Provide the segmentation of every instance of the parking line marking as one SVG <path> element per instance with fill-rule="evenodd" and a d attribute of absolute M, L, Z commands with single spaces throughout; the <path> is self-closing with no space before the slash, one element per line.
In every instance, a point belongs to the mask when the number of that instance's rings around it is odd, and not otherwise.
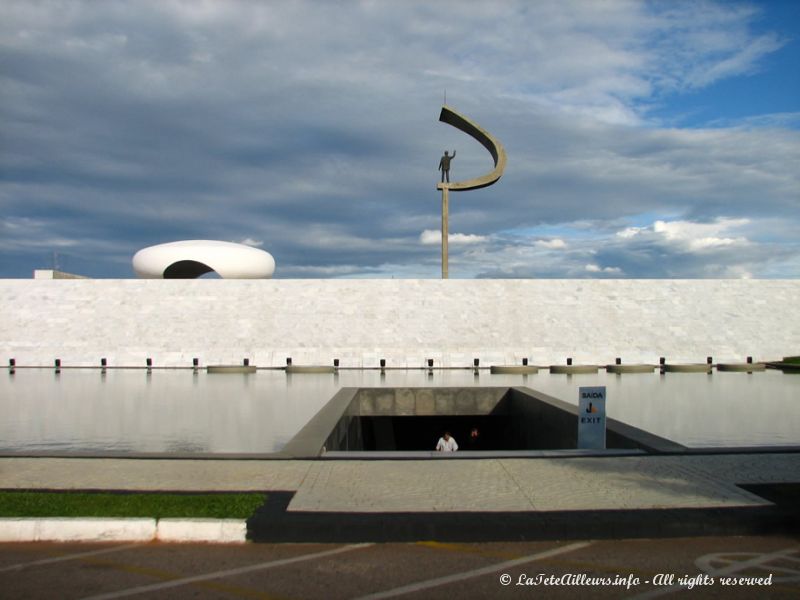
<path fill-rule="evenodd" d="M 423 581 L 360 597 L 355 600 L 376 600 L 395 597 L 476 577 L 515 567 L 519 565 L 541 560 L 590 546 L 593 542 L 578 542 L 517 559 L 491 565 L 481 568 Z"/>
<path fill-rule="evenodd" d="M 190 584 L 262 570 L 279 567 L 296 563 L 335 555 L 371 546 L 374 545 L 369 543 L 349 545 L 330 550 L 262 563 L 182 578 L 170 581 L 140 586 L 84 598 L 81 600 L 109 600 L 183 586 Z"/>
<path fill-rule="evenodd" d="M 111 553 L 142 546 L 142 543 L 124 545 L 67 555 L 38 560 L 24 563 L 20 563 L 0 568 L 0 572 L 19 570 L 32 566 L 42 565 L 74 560 L 78 560 L 87 557 Z"/>

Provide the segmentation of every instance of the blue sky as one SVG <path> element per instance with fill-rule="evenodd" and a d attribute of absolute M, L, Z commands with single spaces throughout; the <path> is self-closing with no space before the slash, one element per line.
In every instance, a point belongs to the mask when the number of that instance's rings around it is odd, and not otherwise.
<path fill-rule="evenodd" d="M 451 196 L 450 277 L 767 278 L 800 276 L 800 77 L 800 2 L 577 0 L 422 2 L 392 0 L 353 2 L 4 2 L 0 34 L 0 277 L 30 277 L 34 268 L 59 268 L 95 277 L 132 277 L 131 256 L 144 246 L 186 239 L 217 239 L 251 244 L 271 252 L 277 261 L 276 277 L 439 277 L 440 207 L 436 166 L 444 149 L 458 149 L 451 175 L 459 181 L 485 173 L 492 165 L 484 149 L 462 133 L 437 121 L 445 88 L 449 104 L 496 135 L 509 151 L 506 175 L 492 187 Z"/>
<path fill-rule="evenodd" d="M 681 127 L 694 127 L 734 125 L 747 118 L 785 114 L 790 121 L 787 125 L 797 128 L 797 109 L 800 96 L 800 78 L 792 76 L 800 64 L 800 3 L 795 0 L 773 0 L 756 4 L 739 4 L 755 10 L 754 18 L 747 20 L 751 34 L 773 40 L 776 50 L 766 53 L 737 76 L 724 78 L 706 86 L 671 95 L 661 110 L 654 111 L 653 115 Z"/>

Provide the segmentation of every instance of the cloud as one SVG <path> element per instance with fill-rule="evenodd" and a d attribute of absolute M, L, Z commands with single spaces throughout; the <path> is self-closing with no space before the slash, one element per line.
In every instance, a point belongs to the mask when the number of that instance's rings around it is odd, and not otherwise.
<path fill-rule="evenodd" d="M 729 53 L 727 57 L 704 65 L 699 68 L 693 68 L 686 80 L 686 84 L 690 87 L 704 87 L 721 79 L 742 74 L 749 74 L 757 68 L 758 61 L 766 55 L 776 51 L 782 47 L 784 42 L 774 35 L 764 35 L 745 41 L 742 47 L 736 47 L 737 43 L 741 41 L 738 36 L 733 36 L 721 50 Z"/>
<path fill-rule="evenodd" d="M 264 240 L 255 240 L 249 237 L 239 241 L 238 243 L 249 246 L 254 247 L 260 247 L 264 245 Z"/>
<path fill-rule="evenodd" d="M 476 277 L 526 277 L 549 278 L 555 277 L 712 278 L 732 278 L 751 277 L 758 271 L 774 276 L 783 276 L 800 265 L 800 245 L 796 242 L 780 245 L 768 239 L 760 240 L 763 230 L 782 235 L 792 235 L 781 230 L 779 224 L 770 220 L 721 218 L 711 222 L 693 222 L 684 220 L 656 221 L 646 226 L 623 226 L 603 232 L 584 222 L 560 225 L 560 237 L 566 240 L 567 247 L 555 254 L 537 243 L 535 232 L 492 237 L 491 243 L 482 247 L 479 252 L 470 252 L 463 257 L 461 269 Z M 460 271 L 451 267 L 451 273 Z"/>
<path fill-rule="evenodd" d="M 541 248 L 554 249 L 563 249 L 567 247 L 566 241 L 558 238 L 546 240 L 535 240 L 534 245 Z"/>
<path fill-rule="evenodd" d="M 7 251 L 18 251 L 23 249 L 56 250 L 75 247 L 80 245 L 80 241 L 53 233 L 53 224 L 46 221 L 24 218 L 11 218 L 0 219 L 0 230 L 4 234 L 0 238 L 0 249 Z"/>
<path fill-rule="evenodd" d="M 768 221 L 756 218 L 742 218 L 736 219 L 721 217 L 709 222 L 698 222 L 683 220 L 664 221 L 657 220 L 649 226 L 625 227 L 596 245 L 595 256 L 604 264 L 618 265 L 627 276 L 648 277 L 731 278 L 752 277 L 755 271 L 774 276 L 781 276 L 796 266 L 800 257 L 800 247 L 796 244 L 780 245 L 769 239 L 761 239 L 760 231 L 774 227 Z"/>
<path fill-rule="evenodd" d="M 600 273 L 613 274 L 617 275 L 622 273 L 622 269 L 615 267 L 601 267 L 597 265 L 593 264 L 588 264 L 585 266 L 585 270 L 590 273 Z"/>
<path fill-rule="evenodd" d="M 617 238 L 630 239 L 636 237 L 662 238 L 664 242 L 674 244 L 694 252 L 727 246 L 743 246 L 751 243 L 744 237 L 721 237 L 731 230 L 740 229 L 751 223 L 750 219 L 742 218 L 738 219 L 721 218 L 709 223 L 701 223 L 678 220 L 668 222 L 660 220 L 655 221 L 651 228 L 635 227 L 628 227 L 616 233 Z"/>
<path fill-rule="evenodd" d="M 616 233 L 617 237 L 625 239 L 629 239 L 638 235 L 642 233 L 646 229 L 639 227 L 626 227 L 626 228 Z"/>
<path fill-rule="evenodd" d="M 476 244 L 486 242 L 488 237 L 472 234 L 452 233 L 448 233 L 448 243 L 458 245 Z M 441 230 L 425 230 L 420 234 L 419 239 L 423 245 L 438 245 L 442 243 L 442 234 Z"/>
<path fill-rule="evenodd" d="M 718 237 L 721 233 L 733 228 L 740 227 L 749 223 L 749 219 L 726 219 L 722 218 L 713 223 L 692 223 L 684 221 L 676 221 L 672 222 L 656 221 L 653 226 L 653 231 L 664 236 L 668 240 L 686 244 L 690 250 L 697 251 L 723 246 L 744 245 L 748 243 L 747 239 L 743 237 L 732 238 L 728 237 Z"/>

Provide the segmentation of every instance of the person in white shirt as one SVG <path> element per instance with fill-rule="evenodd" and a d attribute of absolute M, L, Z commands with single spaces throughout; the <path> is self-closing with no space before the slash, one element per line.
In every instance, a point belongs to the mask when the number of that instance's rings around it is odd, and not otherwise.
<path fill-rule="evenodd" d="M 443 436 L 439 440 L 436 447 L 436 451 L 449 452 L 453 452 L 458 450 L 458 445 L 453 437 L 446 431 Z"/>

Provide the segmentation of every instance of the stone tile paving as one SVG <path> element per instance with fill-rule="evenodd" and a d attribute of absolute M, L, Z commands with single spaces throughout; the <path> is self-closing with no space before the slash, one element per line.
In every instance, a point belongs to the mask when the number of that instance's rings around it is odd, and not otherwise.
<path fill-rule="evenodd" d="M 541 510 L 624 509 L 651 508 L 695 508 L 713 506 L 751 506 L 765 504 L 763 500 L 733 485 L 733 481 L 715 480 L 702 471 L 694 469 L 684 461 L 684 457 L 627 457 L 541 461 L 533 470 L 521 461 L 506 461 L 506 466 L 536 507 Z"/>
<path fill-rule="evenodd" d="M 289 510 L 304 511 L 386 512 L 421 511 L 528 511 L 536 509 L 501 465 L 500 460 L 486 460 L 460 461 L 326 461 L 314 465 L 289 506 Z"/>
<path fill-rule="evenodd" d="M 742 468 L 727 471 L 727 478 L 712 475 L 717 457 L 704 457 L 698 461 L 686 461 L 686 457 L 649 457 L 459 461 L 359 461 L 324 463 L 313 467 L 288 508 L 293 511 L 388 512 L 405 511 L 504 511 L 663 508 L 686 508 L 763 505 L 764 500 L 737 487 L 733 482 L 745 482 L 770 480 L 768 474 L 776 458 L 762 455 L 760 459 L 752 457 L 742 463 Z M 800 455 L 788 455 L 787 461 L 795 465 L 794 478 L 800 478 Z M 784 480 L 790 470 L 779 466 L 776 481 Z M 709 464 L 704 470 L 702 460 Z"/>
<path fill-rule="evenodd" d="M 151 490 L 280 490 L 297 492 L 288 510 L 292 511 L 392 512 L 483 511 L 526 511 L 753 506 L 765 504 L 764 500 L 737 487 L 736 483 L 800 482 L 800 453 L 763 454 L 524 459 L 357 461 L 180 460 L 0 458 L 0 488 L 107 489 Z"/>
<path fill-rule="evenodd" d="M 800 482 L 800 453 L 792 454 L 728 454 L 704 456 L 689 456 L 681 458 L 685 465 L 689 465 L 701 472 L 707 477 L 714 479 L 742 483 Z"/>
<path fill-rule="evenodd" d="M 108 489 L 145 490 L 228 491 L 297 490 L 313 462 L 307 461 L 207 460 L 137 459 L 23 458 L 0 458 L 0 488 Z"/>

